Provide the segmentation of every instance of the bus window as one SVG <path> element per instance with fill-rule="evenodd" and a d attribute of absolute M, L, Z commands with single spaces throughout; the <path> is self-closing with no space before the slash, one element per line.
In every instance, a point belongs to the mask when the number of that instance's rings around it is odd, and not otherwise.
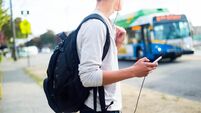
<path fill-rule="evenodd" d="M 166 38 L 163 36 L 163 31 L 164 27 L 162 25 L 158 25 L 154 27 L 154 29 L 155 33 L 154 31 L 155 39 L 162 40 Z"/>
<path fill-rule="evenodd" d="M 182 37 L 186 37 L 190 36 L 190 30 L 187 22 L 179 22 L 180 34 Z"/>
<path fill-rule="evenodd" d="M 127 28 L 126 30 L 127 32 L 128 40 L 128 44 L 137 43 L 138 43 L 140 37 L 138 36 L 141 36 L 137 34 L 140 34 L 138 32 L 140 31 L 136 31 L 131 28 Z"/>
<path fill-rule="evenodd" d="M 137 31 L 136 30 L 135 36 L 138 44 L 139 43 L 142 41 L 142 37 L 141 30 Z"/>
<path fill-rule="evenodd" d="M 144 37 L 144 41 L 146 52 L 147 53 L 151 53 L 152 52 L 150 44 L 151 44 L 151 29 L 149 29 L 149 25 L 146 26 L 146 24 L 143 28 Z"/>
<path fill-rule="evenodd" d="M 176 22 L 169 22 L 160 24 L 156 24 L 154 27 L 154 31 L 155 39 L 161 40 L 174 39 L 180 39 L 186 37 L 188 37 L 190 34 L 190 32 L 188 24 L 186 21 L 180 21 Z"/>

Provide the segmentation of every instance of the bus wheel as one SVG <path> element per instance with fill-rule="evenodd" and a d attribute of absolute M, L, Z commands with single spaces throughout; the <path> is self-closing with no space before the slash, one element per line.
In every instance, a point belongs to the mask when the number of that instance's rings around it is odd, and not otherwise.
<path fill-rule="evenodd" d="M 140 47 L 137 51 L 137 56 L 138 58 L 142 58 L 144 56 L 143 53 L 142 49 Z"/>

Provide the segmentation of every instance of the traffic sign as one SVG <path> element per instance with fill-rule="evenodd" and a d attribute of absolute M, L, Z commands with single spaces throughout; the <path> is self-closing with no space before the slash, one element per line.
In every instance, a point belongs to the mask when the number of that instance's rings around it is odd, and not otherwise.
<path fill-rule="evenodd" d="M 27 35 L 31 33 L 31 25 L 28 20 L 24 19 L 26 20 L 21 21 L 20 24 L 20 29 L 22 33 L 23 34 Z"/>

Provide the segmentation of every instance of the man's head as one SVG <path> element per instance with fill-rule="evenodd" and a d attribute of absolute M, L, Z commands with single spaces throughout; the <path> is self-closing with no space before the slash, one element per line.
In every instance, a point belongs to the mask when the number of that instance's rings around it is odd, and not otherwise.
<path fill-rule="evenodd" d="M 97 9 L 99 9 L 105 13 L 108 13 L 110 16 L 113 12 L 114 14 L 114 11 L 120 11 L 122 9 L 122 5 L 121 0 L 97 0 Z"/>

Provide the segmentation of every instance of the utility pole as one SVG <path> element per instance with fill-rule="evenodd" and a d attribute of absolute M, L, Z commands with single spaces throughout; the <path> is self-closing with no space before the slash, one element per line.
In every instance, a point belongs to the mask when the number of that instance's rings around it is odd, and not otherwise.
<path fill-rule="evenodd" d="M 31 66 L 30 59 L 30 51 L 27 51 L 27 64 L 29 68 Z M 22 14 L 25 18 L 28 14 L 29 16 L 29 11 L 27 10 L 22 10 L 21 12 L 21 16 Z M 26 38 L 28 38 L 28 33 L 24 34 L 26 35 Z M 24 19 L 23 22 L 25 21 Z"/>
<path fill-rule="evenodd" d="M 12 55 L 15 62 L 17 60 L 16 51 L 16 36 L 15 23 L 13 19 L 13 13 L 12 4 L 12 0 L 10 0 L 10 7 L 11 19 L 11 23 L 13 34 L 13 44 Z"/>

